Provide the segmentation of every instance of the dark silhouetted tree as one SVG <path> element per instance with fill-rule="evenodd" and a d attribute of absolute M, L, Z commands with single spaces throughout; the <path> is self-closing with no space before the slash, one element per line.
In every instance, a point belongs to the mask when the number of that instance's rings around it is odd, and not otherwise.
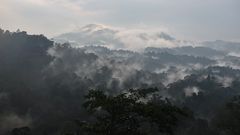
<path fill-rule="evenodd" d="M 228 135 L 239 135 L 240 133 L 240 100 L 240 96 L 236 96 L 228 103 L 226 105 L 222 110 L 220 110 L 216 117 L 213 120 L 213 124 L 221 131 L 225 134 Z"/>
<path fill-rule="evenodd" d="M 22 127 L 20 128 L 16 128 L 12 130 L 11 135 L 31 135 L 31 131 L 29 127 Z"/>
<path fill-rule="evenodd" d="M 157 134 L 163 133 L 168 134 L 173 134 L 174 127 L 176 127 L 179 121 L 183 118 L 188 116 L 186 111 L 177 107 L 173 105 L 166 99 L 162 99 L 154 92 L 157 92 L 157 89 L 139 89 L 137 90 L 131 89 L 124 93 L 114 96 L 108 95 L 101 91 L 95 90 L 91 90 L 86 97 L 86 101 L 84 107 L 93 115 L 93 121 L 83 122 L 82 121 L 81 125 L 86 132 L 90 134 L 107 135 L 134 135 Z"/>

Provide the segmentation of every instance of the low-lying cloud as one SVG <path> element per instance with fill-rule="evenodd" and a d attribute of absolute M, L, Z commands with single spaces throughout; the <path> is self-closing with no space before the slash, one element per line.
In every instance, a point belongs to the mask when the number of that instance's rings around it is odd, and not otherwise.
<path fill-rule="evenodd" d="M 95 24 L 91 24 L 81 28 L 80 30 L 76 32 L 66 33 L 54 38 L 57 42 L 70 42 L 72 45 L 77 46 L 81 46 L 98 45 L 103 46 L 114 49 L 126 49 L 136 51 L 142 51 L 144 48 L 149 47 L 177 47 L 180 42 L 176 40 L 173 36 L 169 35 L 166 30 L 160 29 L 137 29 L 117 28 L 103 25 Z"/>

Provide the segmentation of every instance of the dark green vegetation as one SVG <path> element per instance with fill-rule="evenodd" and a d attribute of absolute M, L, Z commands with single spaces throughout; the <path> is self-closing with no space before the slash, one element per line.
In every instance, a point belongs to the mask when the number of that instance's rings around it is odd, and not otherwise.
<path fill-rule="evenodd" d="M 235 64 L 240 63 L 237 57 L 227 56 L 224 52 L 206 48 L 198 48 L 188 47 L 165 51 L 159 49 L 154 51 L 148 50 L 142 53 L 120 50 L 112 50 L 102 47 L 93 47 L 73 48 L 67 44 L 55 44 L 42 35 L 29 35 L 25 32 L 12 32 L 0 30 L 0 134 L 13 135 L 118 135 L 124 134 L 129 135 L 233 135 L 240 135 L 240 100 L 239 96 L 240 88 L 240 69 L 217 65 L 221 60 L 231 62 Z M 199 52 L 197 56 L 187 55 L 188 51 Z M 223 55 L 224 59 L 211 59 L 211 57 Z M 206 52 L 207 57 L 202 57 L 201 51 Z"/>
<path fill-rule="evenodd" d="M 83 123 L 82 126 L 87 132 L 91 134 L 108 135 L 119 135 L 123 134 L 130 135 L 137 135 L 158 134 L 160 133 L 173 134 L 174 130 L 180 122 L 183 119 L 188 117 L 188 112 L 184 110 L 172 105 L 168 100 L 164 100 L 158 95 L 151 93 L 157 92 L 157 89 L 147 89 L 135 90 L 131 89 L 125 93 L 114 96 L 109 96 L 105 95 L 102 91 L 90 91 L 88 95 L 86 96 L 87 100 L 83 105 L 95 116 L 95 120 L 91 123 Z"/>

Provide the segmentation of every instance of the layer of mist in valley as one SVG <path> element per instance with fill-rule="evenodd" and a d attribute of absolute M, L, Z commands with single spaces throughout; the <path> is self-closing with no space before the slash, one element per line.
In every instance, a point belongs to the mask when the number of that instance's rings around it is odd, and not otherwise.
<path fill-rule="evenodd" d="M 129 90 L 141 90 L 156 89 L 153 95 L 136 101 L 144 105 L 156 98 L 161 99 L 166 99 L 166 104 L 187 111 L 190 116 L 184 119 L 178 115 L 173 117 L 181 122 L 174 124 L 174 128 L 169 128 L 172 130 L 160 130 L 162 124 L 164 128 L 164 120 L 160 122 L 159 131 L 155 129 L 154 125 L 146 126 L 146 133 L 151 126 L 151 134 L 167 135 L 165 134 L 180 135 L 236 135 L 240 133 L 239 129 L 240 123 L 239 119 L 240 105 L 239 95 L 240 91 L 240 43 L 220 40 L 214 41 L 195 42 L 178 39 L 164 31 L 152 30 L 130 29 L 117 28 L 96 24 L 91 24 L 69 33 L 65 33 L 49 39 L 43 35 L 30 35 L 23 31 L 12 32 L 0 29 L 0 134 L 13 135 L 74 135 L 87 134 L 76 121 L 94 121 L 93 116 L 83 106 L 86 100 L 86 96 L 91 90 L 101 91 L 110 98 L 126 93 L 130 94 L 125 98 L 131 97 L 131 91 L 128 93 Z M 104 110 L 104 107 L 99 106 L 95 111 Z M 145 126 L 139 126 L 137 130 L 143 131 Z M 154 97 L 155 93 L 160 97 Z M 152 121 L 158 124 L 154 119 Z M 100 132 L 91 134 L 100 134 Z"/>

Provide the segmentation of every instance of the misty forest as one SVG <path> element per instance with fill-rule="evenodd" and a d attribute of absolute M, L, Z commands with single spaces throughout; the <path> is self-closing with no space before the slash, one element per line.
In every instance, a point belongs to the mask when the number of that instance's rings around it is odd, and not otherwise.
<path fill-rule="evenodd" d="M 84 27 L 78 32 L 68 33 L 49 39 L 42 35 L 31 35 L 24 31 L 11 32 L 7 30 L 0 30 L 0 135 L 7 135 L 240 135 L 240 55 L 240 43 L 217 40 L 204 42 L 196 46 L 190 46 L 189 43 L 184 43 L 163 32 L 154 34 L 138 33 L 127 35 L 123 38 L 115 38 L 121 32 L 92 24 Z M 164 47 L 140 47 L 135 50 L 126 47 L 126 37 L 135 38 L 147 45 L 149 40 L 164 40 L 169 44 L 187 44 L 181 46 Z"/>

